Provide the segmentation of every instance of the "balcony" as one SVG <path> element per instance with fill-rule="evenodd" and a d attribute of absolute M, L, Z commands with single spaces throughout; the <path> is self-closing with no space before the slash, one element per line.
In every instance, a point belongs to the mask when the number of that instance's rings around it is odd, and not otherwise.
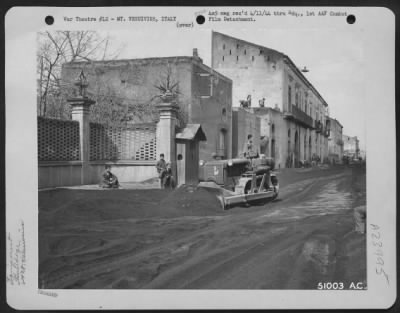
<path fill-rule="evenodd" d="M 287 120 L 292 120 L 308 128 L 313 128 L 314 126 L 313 119 L 308 115 L 297 107 L 297 106 L 292 105 L 288 107 L 291 109 L 288 111 L 284 111 L 284 118 L 289 119 Z"/>
<path fill-rule="evenodd" d="M 324 135 L 325 137 L 329 137 L 330 135 L 330 121 L 328 118 L 326 121 L 326 124 L 324 128 Z"/>
<path fill-rule="evenodd" d="M 315 129 L 316 133 L 322 133 L 323 131 L 323 124 L 319 121 L 315 121 Z"/>

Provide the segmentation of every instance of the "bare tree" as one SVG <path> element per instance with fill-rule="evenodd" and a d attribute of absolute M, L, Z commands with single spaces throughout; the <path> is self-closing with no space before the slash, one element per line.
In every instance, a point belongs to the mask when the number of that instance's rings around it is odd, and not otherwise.
<path fill-rule="evenodd" d="M 71 86 L 64 86 L 61 81 L 61 69 L 63 63 L 78 61 L 88 61 L 110 59 L 116 58 L 120 51 L 110 51 L 110 42 L 111 38 L 108 36 L 101 36 L 98 32 L 92 31 L 64 31 L 48 32 L 38 33 L 37 67 L 38 81 L 38 115 L 45 116 L 51 116 L 61 118 L 66 118 L 69 114 L 69 108 L 66 104 L 65 97 L 71 92 Z"/>

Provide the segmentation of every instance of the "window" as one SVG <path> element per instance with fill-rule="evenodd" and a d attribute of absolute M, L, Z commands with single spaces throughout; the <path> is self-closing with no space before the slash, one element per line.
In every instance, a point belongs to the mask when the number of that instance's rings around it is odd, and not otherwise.
<path fill-rule="evenodd" d="M 237 44 L 236 48 L 239 49 L 239 44 Z"/>
<path fill-rule="evenodd" d="M 225 44 L 223 44 L 223 50 L 225 50 Z"/>
<path fill-rule="evenodd" d="M 224 56 L 222 56 L 222 61 L 224 61 Z"/>
<path fill-rule="evenodd" d="M 246 55 L 246 50 L 244 50 L 244 55 Z"/>
<path fill-rule="evenodd" d="M 255 56 L 252 56 L 252 60 L 253 62 L 255 58 L 253 57 Z"/>
<path fill-rule="evenodd" d="M 264 52 L 262 50 L 259 50 L 259 55 L 260 55 Z"/>
<path fill-rule="evenodd" d="M 292 91 L 291 90 L 291 86 L 288 86 L 288 104 L 290 107 L 291 103 L 291 97 Z"/>
<path fill-rule="evenodd" d="M 198 81 L 199 81 L 198 85 L 199 89 L 199 93 L 200 97 L 211 97 L 213 94 L 213 76 L 208 73 L 197 73 L 198 77 Z"/>
<path fill-rule="evenodd" d="M 230 56 L 232 54 L 230 49 L 229 52 Z"/>
<path fill-rule="evenodd" d="M 239 60 L 239 56 L 236 57 L 237 61 Z"/>

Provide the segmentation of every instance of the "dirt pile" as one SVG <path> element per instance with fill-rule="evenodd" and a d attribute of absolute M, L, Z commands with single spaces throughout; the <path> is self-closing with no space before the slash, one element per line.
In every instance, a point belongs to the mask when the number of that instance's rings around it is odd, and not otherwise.
<path fill-rule="evenodd" d="M 170 193 L 171 194 L 160 202 L 160 206 L 163 211 L 172 215 L 185 216 L 203 216 L 220 214 L 224 213 L 222 207 L 216 195 L 217 192 L 213 192 L 207 189 L 188 185 L 183 185 Z"/>

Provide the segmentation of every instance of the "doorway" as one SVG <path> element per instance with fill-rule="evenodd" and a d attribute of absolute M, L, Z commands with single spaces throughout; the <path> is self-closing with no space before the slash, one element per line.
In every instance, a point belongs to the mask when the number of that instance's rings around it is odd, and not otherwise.
<path fill-rule="evenodd" d="M 297 167 L 298 167 L 299 161 L 299 146 L 300 148 L 299 141 L 299 136 L 297 131 L 295 132 L 294 147 L 294 166 Z"/>

